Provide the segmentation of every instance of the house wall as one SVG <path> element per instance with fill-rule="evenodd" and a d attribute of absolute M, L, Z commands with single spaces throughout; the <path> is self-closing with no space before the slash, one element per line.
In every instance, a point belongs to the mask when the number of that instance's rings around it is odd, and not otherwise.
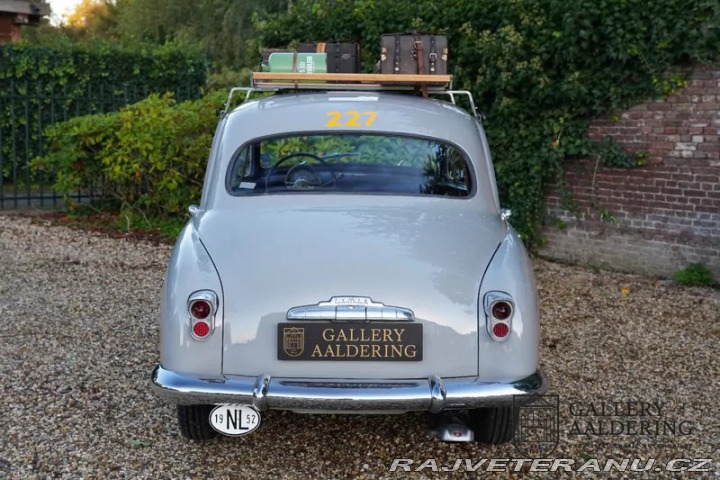
<path fill-rule="evenodd" d="M 590 161 L 576 163 L 566 168 L 566 177 L 577 207 L 574 215 L 563 208 L 559 193 L 555 192 L 547 197 L 548 212 L 558 218 L 560 227 L 551 224 L 543 231 L 548 243 L 540 252 L 552 258 L 666 277 L 693 262 L 702 262 L 712 270 L 718 281 L 720 277 L 720 67 L 698 69 L 691 75 L 687 87 L 663 100 L 656 100 L 635 106 L 615 117 L 598 119 L 590 125 L 589 134 L 595 141 L 609 135 L 631 152 L 648 152 L 648 166 L 629 169 L 607 168 Z"/>
<path fill-rule="evenodd" d="M 0 12 L 0 44 L 17 41 L 21 39 L 20 25 L 16 24 L 15 21 L 16 14 L 4 13 Z"/>

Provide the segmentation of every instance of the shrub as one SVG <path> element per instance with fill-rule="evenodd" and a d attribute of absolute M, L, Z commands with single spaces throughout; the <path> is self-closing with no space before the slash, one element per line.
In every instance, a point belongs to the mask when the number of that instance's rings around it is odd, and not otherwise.
<path fill-rule="evenodd" d="M 685 269 L 675 272 L 672 277 L 675 281 L 683 285 L 702 286 L 713 286 L 715 283 L 712 272 L 702 263 L 693 263 L 688 265 Z"/>
<path fill-rule="evenodd" d="M 178 213 L 189 204 L 199 199 L 204 174 L 213 134 L 218 121 L 217 109 L 221 107 L 225 98 L 225 93 L 213 93 L 202 99 L 176 104 L 171 94 L 152 95 L 145 100 L 126 107 L 115 113 L 79 117 L 53 126 L 46 130 L 47 142 L 45 155 L 32 161 L 34 168 L 56 173 L 54 188 L 69 201 L 71 194 L 78 190 L 99 189 L 106 196 L 116 200 L 122 210 L 130 210 L 149 215 L 165 215 Z"/>

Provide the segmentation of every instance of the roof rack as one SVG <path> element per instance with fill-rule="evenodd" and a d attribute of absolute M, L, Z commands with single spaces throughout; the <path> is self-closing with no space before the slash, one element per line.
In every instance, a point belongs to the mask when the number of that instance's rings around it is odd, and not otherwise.
<path fill-rule="evenodd" d="M 248 101 L 254 92 L 274 92 L 286 90 L 365 91 L 419 91 L 425 87 L 429 95 L 449 96 L 452 103 L 456 104 L 456 96 L 467 96 L 471 107 L 471 112 L 478 120 L 483 116 L 478 113 L 472 96 L 469 91 L 452 89 L 452 75 L 382 74 L 338 74 L 316 73 L 287 73 L 251 72 L 250 87 L 235 87 L 230 90 L 224 111 L 226 115 L 231 107 L 234 94 L 238 92 L 246 92 L 244 102 Z"/>
<path fill-rule="evenodd" d="M 422 84 L 435 89 L 452 89 L 452 75 L 446 75 L 360 74 L 295 73 L 282 73 L 254 72 L 251 76 L 251 86 L 258 88 L 266 88 L 270 90 L 281 88 L 339 90 L 356 90 L 360 89 L 379 90 L 391 89 L 412 90 L 419 89 Z"/>

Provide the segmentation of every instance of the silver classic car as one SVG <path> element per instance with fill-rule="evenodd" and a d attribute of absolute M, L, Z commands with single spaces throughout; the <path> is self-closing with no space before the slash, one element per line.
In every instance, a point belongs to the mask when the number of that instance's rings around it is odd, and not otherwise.
<path fill-rule="evenodd" d="M 178 238 L 170 260 L 162 300 L 160 362 L 151 375 L 154 392 L 177 406 L 180 431 L 189 439 L 202 440 L 218 434 L 241 435 L 254 431 L 267 410 L 287 410 L 299 413 L 399 413 L 425 410 L 434 418 L 438 437 L 450 441 L 504 442 L 513 438 L 513 398 L 544 393 L 548 384 L 538 367 L 539 315 L 533 270 L 522 242 L 507 221 L 508 212 L 501 210 L 487 139 L 476 116 L 452 104 L 461 92 L 429 90 L 450 100 L 334 85 L 308 92 L 296 83 L 293 89 L 230 107 L 219 123 L 211 151 L 200 205 L 191 207 L 192 217 Z"/>

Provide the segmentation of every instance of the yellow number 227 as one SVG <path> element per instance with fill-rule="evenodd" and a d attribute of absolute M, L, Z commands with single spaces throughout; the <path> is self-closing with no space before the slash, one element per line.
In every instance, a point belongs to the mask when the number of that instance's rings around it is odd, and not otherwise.
<path fill-rule="evenodd" d="M 326 114 L 331 119 L 326 123 L 326 127 L 371 127 L 377 116 L 377 112 L 371 111 L 360 112 L 356 111 L 347 111 L 343 116 L 343 113 L 339 111 L 331 111 Z M 360 120 L 363 116 L 364 123 Z"/>

